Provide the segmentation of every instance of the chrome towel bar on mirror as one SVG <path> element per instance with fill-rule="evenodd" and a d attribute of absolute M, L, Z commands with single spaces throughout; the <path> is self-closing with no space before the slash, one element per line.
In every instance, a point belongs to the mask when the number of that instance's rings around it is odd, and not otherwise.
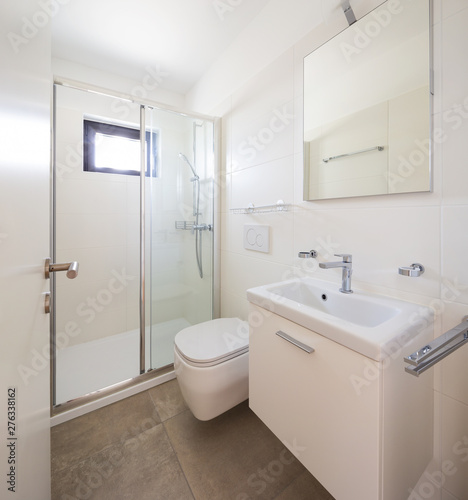
<path fill-rule="evenodd" d="M 309 354 L 314 352 L 316 350 L 315 349 L 301 342 L 282 331 L 277 331 L 276 334 L 278 336 L 289 342 Z"/>
<path fill-rule="evenodd" d="M 468 343 L 468 322 L 466 318 L 460 324 L 440 336 L 417 351 L 404 358 L 405 362 L 413 366 L 406 366 L 405 371 L 413 375 L 417 376 L 436 364 L 463 345 Z"/>
<path fill-rule="evenodd" d="M 330 161 L 337 159 L 351 156 L 359 154 L 377 150 L 378 151 L 383 151 L 385 147 L 381 146 L 377 146 L 370 148 L 361 150 L 349 153 L 342 154 L 326 158 L 323 159 L 323 162 L 327 163 Z"/>

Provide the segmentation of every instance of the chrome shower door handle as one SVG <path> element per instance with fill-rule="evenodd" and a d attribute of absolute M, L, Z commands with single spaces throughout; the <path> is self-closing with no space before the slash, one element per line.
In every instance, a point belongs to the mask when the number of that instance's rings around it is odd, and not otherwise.
<path fill-rule="evenodd" d="M 71 261 L 73 262 L 58 264 L 60 263 L 51 263 L 51 259 L 47 258 L 45 262 L 45 277 L 46 279 L 50 278 L 50 273 L 53 272 L 66 271 L 66 274 L 69 279 L 73 279 L 77 277 L 79 268 L 79 263 L 76 261 Z"/>

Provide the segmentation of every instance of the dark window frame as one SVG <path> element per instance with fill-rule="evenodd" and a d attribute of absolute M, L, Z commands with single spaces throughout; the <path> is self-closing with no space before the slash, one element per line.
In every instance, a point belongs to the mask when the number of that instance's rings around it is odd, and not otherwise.
<path fill-rule="evenodd" d="M 98 133 L 110 136 L 126 138 L 134 140 L 140 140 L 140 130 L 128 127 L 90 120 L 84 118 L 83 123 L 83 171 L 102 173 L 125 175 L 133 175 L 140 176 L 140 171 L 115 169 L 111 168 L 96 168 L 95 161 L 96 135 Z M 146 164 L 146 177 L 152 176 L 157 177 L 158 170 L 157 167 L 157 142 L 158 136 L 156 132 L 146 131 Z M 151 173 L 151 157 L 153 157 L 153 170 Z"/>

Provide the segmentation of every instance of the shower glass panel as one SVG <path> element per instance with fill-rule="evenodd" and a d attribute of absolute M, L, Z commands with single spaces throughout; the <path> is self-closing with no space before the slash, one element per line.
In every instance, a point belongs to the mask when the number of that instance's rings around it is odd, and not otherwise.
<path fill-rule="evenodd" d="M 214 136 L 213 122 L 201 120 L 164 110 L 155 109 L 147 111 L 147 120 L 152 132 L 151 136 L 160 143 L 156 174 L 151 180 L 151 208 L 147 207 L 151 220 L 148 232 L 150 238 L 149 263 L 146 276 L 150 278 L 149 296 L 147 300 L 146 316 L 147 330 L 146 344 L 148 368 L 156 369 L 173 363 L 174 336 L 183 328 L 211 319 L 213 314 L 213 240 Z"/>
<path fill-rule="evenodd" d="M 59 404 L 137 376 L 140 372 L 139 288 L 140 282 L 139 256 L 140 248 L 140 207 L 139 180 L 140 158 L 138 149 L 140 124 L 139 107 L 111 97 L 60 86 L 55 86 L 55 161 L 53 176 L 55 206 L 53 212 L 54 240 L 52 246 L 53 262 L 79 261 L 80 268 L 77 279 L 68 280 L 64 273 L 53 273 L 53 288 L 56 354 L 54 361 L 55 387 L 54 404 Z M 123 108 L 126 112 L 122 119 Z"/>
<path fill-rule="evenodd" d="M 145 372 L 158 370 L 173 363 L 174 336 L 183 328 L 211 319 L 213 314 L 214 120 L 193 117 L 136 103 L 101 93 L 63 85 L 54 85 L 54 159 L 52 173 L 52 227 L 51 258 L 54 263 L 79 262 L 79 275 L 70 281 L 64 273 L 51 273 L 53 369 L 53 406 L 59 405 L 120 383 L 136 379 Z M 141 139 L 144 135 L 146 150 L 142 156 Z M 143 122 L 145 134 L 139 132 Z"/>

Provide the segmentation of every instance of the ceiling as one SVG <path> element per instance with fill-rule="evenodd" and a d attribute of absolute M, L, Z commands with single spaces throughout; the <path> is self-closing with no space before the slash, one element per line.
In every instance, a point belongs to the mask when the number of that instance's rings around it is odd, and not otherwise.
<path fill-rule="evenodd" d="M 70 61 L 118 75 L 140 81 L 149 73 L 160 75 L 159 87 L 185 96 L 228 48 L 232 50 L 237 45 L 237 57 L 244 58 L 247 46 L 252 56 L 258 53 L 254 49 L 260 49 L 265 52 L 278 46 L 278 41 L 287 48 L 295 43 L 315 26 L 323 21 L 327 23 L 338 16 L 343 17 L 343 0 L 80 0 L 68 1 L 61 0 L 59 10 L 52 20 L 52 57 Z M 376 0 L 350 0 L 355 7 Z"/>
<path fill-rule="evenodd" d="M 220 55 L 239 35 L 271 0 L 77 0 L 63 5 L 53 20 L 52 57 L 73 61 L 81 64 L 140 81 L 150 67 L 161 76 L 160 87 L 183 94 L 187 93 Z"/>

